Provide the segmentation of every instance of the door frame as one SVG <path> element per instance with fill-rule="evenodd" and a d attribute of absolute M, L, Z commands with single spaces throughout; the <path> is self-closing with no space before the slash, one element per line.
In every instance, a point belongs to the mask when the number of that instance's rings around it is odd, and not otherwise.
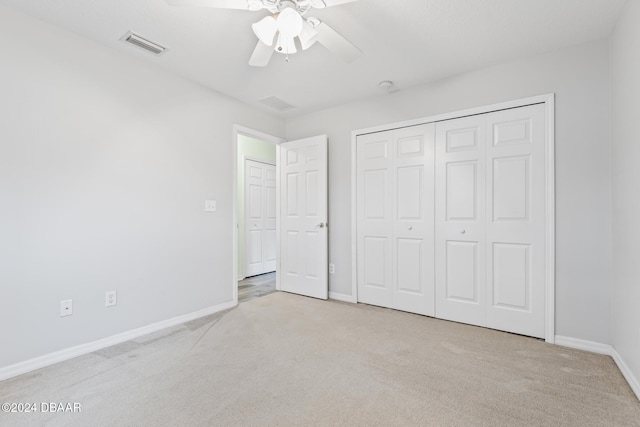
<path fill-rule="evenodd" d="M 247 209 L 247 187 L 246 176 L 244 182 L 245 187 L 243 191 L 244 217 L 243 219 L 245 228 L 244 233 L 244 244 L 245 252 L 243 255 L 243 260 L 244 260 L 242 268 L 242 279 L 238 276 L 238 280 L 243 280 L 246 276 L 246 259 L 247 244 L 246 240 L 247 236 L 246 231 L 247 219 L 246 221 Z M 273 163 L 257 158 L 250 156 L 242 156 L 242 162 L 244 166 L 244 170 L 246 175 L 246 166 L 247 161 L 252 161 L 257 163 L 261 163 L 265 165 L 270 165 L 276 167 L 276 175 L 278 170 L 277 167 L 277 158 L 275 163 Z M 276 200 L 276 222 L 278 218 L 278 203 Z M 276 191 L 277 189 L 277 178 L 276 176 Z M 278 150 L 276 145 L 276 155 Z M 239 225 L 236 230 L 239 231 Z M 278 262 L 276 256 L 276 263 Z M 276 228 L 276 233 L 278 231 Z M 277 235 L 276 240 L 277 242 Z"/>
<path fill-rule="evenodd" d="M 286 140 L 278 137 L 239 125 L 233 125 L 232 132 L 232 149 L 233 153 L 232 176 L 232 231 L 232 257 L 233 261 L 232 266 L 233 270 L 231 287 L 234 305 L 238 305 L 238 229 L 239 225 L 237 219 L 238 169 L 238 136 L 243 135 L 269 143 L 276 145 L 276 272 L 280 267 L 280 242 L 279 238 L 280 222 L 280 205 L 279 196 L 280 192 L 279 165 L 278 159 L 280 155 L 280 144 Z M 278 276 L 276 274 L 276 289 L 280 290 L 280 284 Z"/>
<path fill-rule="evenodd" d="M 496 111 L 516 108 L 536 104 L 545 104 L 546 143 L 545 150 L 545 197 L 546 207 L 545 258 L 545 342 L 555 344 L 555 93 L 541 95 L 452 112 L 405 121 L 356 130 L 352 131 L 351 140 L 351 241 L 352 295 L 351 302 L 357 303 L 358 299 L 357 292 L 357 205 L 356 201 L 357 177 L 357 137 L 361 135 L 454 119 L 468 116 L 488 113 Z"/>

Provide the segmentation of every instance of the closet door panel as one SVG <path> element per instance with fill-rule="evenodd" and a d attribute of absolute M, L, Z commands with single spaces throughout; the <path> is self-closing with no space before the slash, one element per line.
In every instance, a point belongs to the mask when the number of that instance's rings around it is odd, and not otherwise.
<path fill-rule="evenodd" d="M 399 129 L 394 132 L 395 157 L 392 168 L 394 178 L 393 211 L 393 302 L 392 307 L 404 311 L 433 316 L 435 312 L 434 289 L 434 254 L 433 250 L 434 204 L 434 141 L 435 125 L 428 124 Z"/>
<path fill-rule="evenodd" d="M 357 271 L 358 302 L 387 307 L 392 307 L 393 278 L 392 245 L 392 211 L 391 207 L 392 177 L 391 171 L 392 159 L 393 131 L 388 131 L 358 137 L 357 144 Z"/>
<path fill-rule="evenodd" d="M 275 166 L 273 165 L 246 159 L 245 164 L 245 246 L 244 275 L 248 277 L 274 271 L 276 267 L 275 210 Z"/>
<path fill-rule="evenodd" d="M 487 325 L 493 328 L 543 338 L 545 330 L 545 182 L 545 106 L 541 104 L 487 114 L 487 136 L 490 143 L 487 147 L 487 160 L 489 181 L 487 199 L 487 245 L 488 249 L 487 294 Z"/>
<path fill-rule="evenodd" d="M 434 125 L 430 124 L 360 136 L 357 141 L 357 199 L 358 301 L 426 315 L 434 315 L 434 255 L 433 251 L 434 191 Z"/>
<path fill-rule="evenodd" d="M 264 272 L 272 272 L 276 270 L 276 216 L 276 199 L 277 195 L 276 188 L 276 169 L 275 165 L 265 165 L 264 198 L 265 208 L 264 221 L 264 241 L 263 248 Z"/>
<path fill-rule="evenodd" d="M 484 158 L 486 135 L 485 117 L 480 115 L 440 122 L 436 124 L 436 158 L 435 225 L 436 317 L 482 326 L 486 325 L 485 308 L 486 304 L 485 279 L 486 274 L 485 215 L 485 192 L 486 174 Z"/>

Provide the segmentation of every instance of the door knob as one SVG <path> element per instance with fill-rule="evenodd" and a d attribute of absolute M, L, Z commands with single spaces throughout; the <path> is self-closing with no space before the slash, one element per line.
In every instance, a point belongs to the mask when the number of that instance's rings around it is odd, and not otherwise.
<path fill-rule="evenodd" d="M 408 229 L 410 231 L 414 228 L 411 226 L 409 226 Z"/>
<path fill-rule="evenodd" d="M 321 222 L 316 226 L 319 228 L 324 228 L 324 226 L 325 226 L 323 222 Z"/>
<path fill-rule="evenodd" d="M 460 232 L 461 234 L 465 234 L 466 232 L 466 230 L 465 229 L 461 229 Z"/>

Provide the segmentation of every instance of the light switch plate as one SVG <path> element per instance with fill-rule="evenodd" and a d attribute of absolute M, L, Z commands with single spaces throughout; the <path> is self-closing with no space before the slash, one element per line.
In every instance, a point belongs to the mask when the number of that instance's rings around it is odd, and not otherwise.
<path fill-rule="evenodd" d="M 205 211 L 208 212 L 216 212 L 217 207 L 216 206 L 216 201 L 214 200 L 205 200 Z"/>

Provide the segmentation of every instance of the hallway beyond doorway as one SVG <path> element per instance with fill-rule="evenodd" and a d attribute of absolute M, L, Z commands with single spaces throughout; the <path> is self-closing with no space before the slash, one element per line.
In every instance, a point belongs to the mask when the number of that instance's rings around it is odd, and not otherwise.
<path fill-rule="evenodd" d="M 276 272 L 272 272 L 247 278 L 238 282 L 238 302 L 241 303 L 256 298 L 276 292 Z"/>

